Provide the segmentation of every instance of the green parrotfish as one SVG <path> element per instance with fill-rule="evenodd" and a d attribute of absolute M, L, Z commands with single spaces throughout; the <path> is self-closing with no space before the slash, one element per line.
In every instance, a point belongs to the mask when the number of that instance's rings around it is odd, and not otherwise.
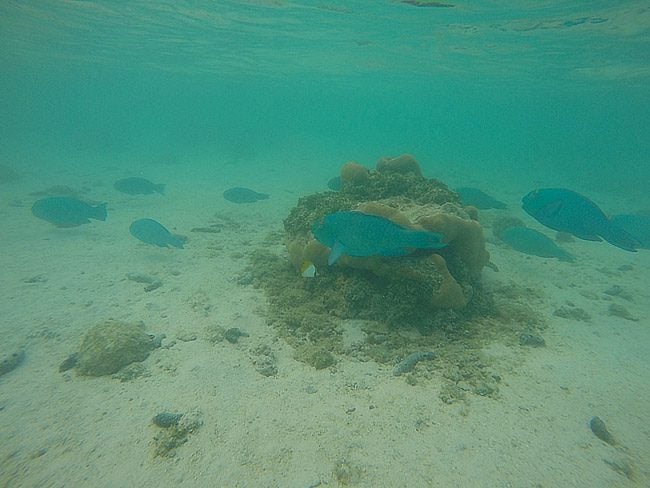
<path fill-rule="evenodd" d="M 497 236 L 515 250 L 527 254 L 541 257 L 552 258 L 556 258 L 561 261 L 570 262 L 575 261 L 575 258 L 569 253 L 555 244 L 552 240 L 542 233 L 530 228 L 521 226 L 513 226 L 502 230 Z"/>
<path fill-rule="evenodd" d="M 640 244 L 635 238 L 619 226 L 613 224 L 601 209 L 593 202 L 584 196 L 572 190 L 561 188 L 546 188 L 532 191 L 522 198 L 522 208 L 530 215 L 542 224 L 556 231 L 569 233 L 581 239 L 591 241 L 599 241 L 603 239 L 615 246 L 628 251 L 635 251 Z"/>
<path fill-rule="evenodd" d="M 460 187 L 455 189 L 459 195 L 463 205 L 470 205 L 482 210 L 485 209 L 503 209 L 508 208 L 506 204 L 496 199 L 479 189 L 471 187 Z"/>
<path fill-rule="evenodd" d="M 156 246 L 165 248 L 172 247 L 183 249 L 184 243 L 183 238 L 170 232 L 168 229 L 158 222 L 152 219 L 145 218 L 134 221 L 130 226 L 130 232 L 134 237 L 143 242 Z"/>
<path fill-rule="evenodd" d="M 149 194 L 157 193 L 164 194 L 165 186 L 164 184 L 156 184 L 144 178 L 138 177 L 131 177 L 127 178 L 121 179 L 114 183 L 114 188 L 119 191 L 130 195 Z"/>
<path fill-rule="evenodd" d="M 253 203 L 262 200 L 268 199 L 270 195 L 266 194 L 257 192 L 248 188 L 240 187 L 234 187 L 222 192 L 225 199 L 231 202 L 239 204 L 246 203 Z"/>
<path fill-rule="evenodd" d="M 73 227 L 90 223 L 90 219 L 105 221 L 107 217 L 106 203 L 95 205 L 91 204 L 73 197 L 64 197 L 48 197 L 36 201 L 32 207 L 32 211 L 33 215 L 40 219 L 47 221 L 58 227 Z"/>
<path fill-rule="evenodd" d="M 322 244 L 331 248 L 327 264 L 332 265 L 343 255 L 358 257 L 383 256 L 388 257 L 408 255 L 416 249 L 438 249 L 447 246 L 442 242 L 444 237 L 441 233 L 414 230 L 403 227 L 385 218 L 356 211 L 342 211 L 324 216 L 313 225 L 312 232 L 315 238 Z"/>

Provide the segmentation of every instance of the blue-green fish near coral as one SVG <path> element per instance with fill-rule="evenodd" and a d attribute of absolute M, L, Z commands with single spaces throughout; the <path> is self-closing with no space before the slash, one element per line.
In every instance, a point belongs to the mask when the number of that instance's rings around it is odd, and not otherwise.
<path fill-rule="evenodd" d="M 487 209 L 503 209 L 508 208 L 506 204 L 496 199 L 479 189 L 471 187 L 460 187 L 455 190 L 459 195 L 463 205 L 470 205 L 482 210 Z"/>
<path fill-rule="evenodd" d="M 315 238 L 322 244 L 332 249 L 327 261 L 329 265 L 335 264 L 342 255 L 356 257 L 383 256 L 387 257 L 408 255 L 415 249 L 438 249 L 447 246 L 443 242 L 444 236 L 440 233 L 407 229 L 385 218 L 356 211 L 343 211 L 327 215 L 318 220 L 312 227 L 312 232 Z"/>
<path fill-rule="evenodd" d="M 139 240 L 146 243 L 160 247 L 173 247 L 183 249 L 184 244 L 183 239 L 172 233 L 160 223 L 155 220 L 146 218 L 134 221 L 130 226 L 130 233 Z"/>
<path fill-rule="evenodd" d="M 615 246 L 628 251 L 635 251 L 639 244 L 637 240 L 622 228 L 612 223 L 602 210 L 593 202 L 584 196 L 574 191 L 561 188 L 547 188 L 532 191 L 522 198 L 522 208 L 530 215 L 542 224 L 556 231 L 569 233 L 583 240 L 596 241 L 605 240 Z"/>
<path fill-rule="evenodd" d="M 512 226 L 501 231 L 497 236 L 515 250 L 527 254 L 541 257 L 556 258 L 561 261 L 570 262 L 575 261 L 575 258 L 569 253 L 557 245 L 549 238 L 545 235 L 531 228 L 520 226 Z"/>

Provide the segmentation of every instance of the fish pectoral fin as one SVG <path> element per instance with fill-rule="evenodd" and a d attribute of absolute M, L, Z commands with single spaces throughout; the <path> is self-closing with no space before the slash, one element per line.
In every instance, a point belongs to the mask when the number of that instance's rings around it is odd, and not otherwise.
<path fill-rule="evenodd" d="M 344 254 L 345 249 L 343 245 L 338 241 L 336 241 L 331 249 L 328 259 L 328 265 L 332 265 L 337 262 L 340 257 Z"/>
<path fill-rule="evenodd" d="M 603 240 L 600 236 L 593 234 L 587 234 L 577 233 L 573 232 L 573 235 L 578 238 L 584 240 L 588 241 L 599 242 Z"/>
<path fill-rule="evenodd" d="M 81 220 L 77 220 L 68 222 L 58 222 L 54 223 L 55 226 L 59 228 L 70 228 L 79 226 L 85 224 L 89 224 L 91 220 L 85 219 Z"/>
<path fill-rule="evenodd" d="M 393 250 L 386 251 L 384 255 L 389 256 L 406 256 L 412 254 L 420 249 L 421 248 L 415 247 L 408 247 L 404 246 L 406 247 L 400 247 Z"/>

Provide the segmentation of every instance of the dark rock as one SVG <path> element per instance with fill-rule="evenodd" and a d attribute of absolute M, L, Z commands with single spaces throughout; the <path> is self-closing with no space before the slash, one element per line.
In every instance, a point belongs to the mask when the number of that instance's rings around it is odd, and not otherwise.
<path fill-rule="evenodd" d="M 69 370 L 75 367 L 78 361 L 78 353 L 74 353 L 72 354 L 71 354 L 64 360 L 62 362 L 59 366 L 59 372 L 64 372 Z"/>
<path fill-rule="evenodd" d="M 17 368 L 24 360 L 25 356 L 25 352 L 22 350 L 20 350 L 7 355 L 0 358 L 0 376 L 1 376 L 10 372 Z"/>
<path fill-rule="evenodd" d="M 117 372 L 124 367 L 132 363 L 144 361 L 156 346 L 151 336 L 145 333 L 143 323 L 127 323 L 109 320 L 89 329 L 83 338 L 78 357 L 77 370 L 81 375 L 96 376 L 109 375 Z"/>
<path fill-rule="evenodd" d="M 556 309 L 553 313 L 553 315 L 563 318 L 568 319 L 583 321 L 589 321 L 591 318 L 590 314 L 583 309 L 579 307 L 571 306 L 563 306 Z"/>
<path fill-rule="evenodd" d="M 162 428 L 168 428 L 174 426 L 178 424 L 183 415 L 182 413 L 163 412 L 154 416 L 152 420 L 155 425 Z"/>
<path fill-rule="evenodd" d="M 525 332 L 520 333 L 519 339 L 519 343 L 521 346 L 538 347 L 545 347 L 545 340 L 539 335 L 532 332 Z"/>
<path fill-rule="evenodd" d="M 239 328 L 228 328 L 224 334 L 224 338 L 230 343 L 234 344 L 238 342 L 240 337 L 249 337 L 249 334 L 240 330 Z"/>
<path fill-rule="evenodd" d="M 616 441 L 612 435 L 608 430 L 604 421 L 598 417 L 594 415 L 589 421 L 589 426 L 592 432 L 600 439 L 608 444 L 612 445 L 616 445 Z"/>

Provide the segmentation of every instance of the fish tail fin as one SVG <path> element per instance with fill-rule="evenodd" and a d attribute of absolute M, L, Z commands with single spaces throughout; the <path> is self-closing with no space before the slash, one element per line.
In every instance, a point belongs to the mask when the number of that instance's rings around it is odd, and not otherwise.
<path fill-rule="evenodd" d="M 168 242 L 170 245 L 176 248 L 180 249 L 184 249 L 184 245 L 186 241 L 186 237 L 176 234 L 170 234 L 170 238 Z"/>
<path fill-rule="evenodd" d="M 345 250 L 344 246 L 337 240 L 332 247 L 330 253 L 328 257 L 328 265 L 332 265 L 336 263 L 340 258 L 344 254 Z"/>
<path fill-rule="evenodd" d="M 155 191 L 163 195 L 165 194 L 165 184 L 156 184 L 155 186 L 154 184 Z"/>
<path fill-rule="evenodd" d="M 107 217 L 107 211 L 106 207 L 107 203 L 102 203 L 93 207 L 93 215 L 90 217 L 98 220 L 105 221 Z"/>
<path fill-rule="evenodd" d="M 614 224 L 610 223 L 602 236 L 607 242 L 621 249 L 632 252 L 636 252 L 638 247 L 640 247 L 640 242 L 621 227 Z"/>
<path fill-rule="evenodd" d="M 562 249 L 560 249 L 560 253 L 557 257 L 560 261 L 567 262 L 575 262 L 575 257 L 570 253 Z"/>

